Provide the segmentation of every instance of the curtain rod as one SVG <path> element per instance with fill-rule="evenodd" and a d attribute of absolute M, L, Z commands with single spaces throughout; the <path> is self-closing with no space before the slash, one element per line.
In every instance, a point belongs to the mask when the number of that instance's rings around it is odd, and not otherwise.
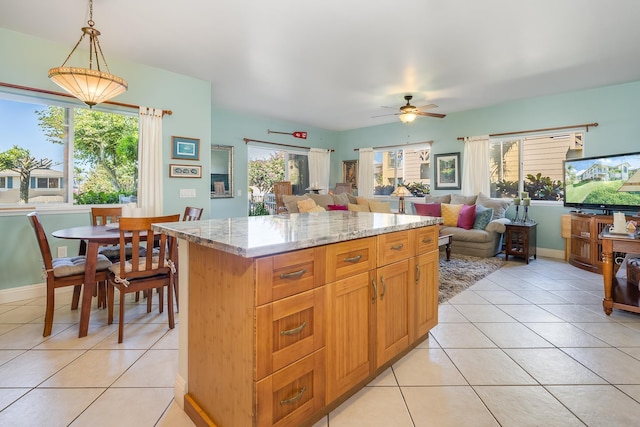
<path fill-rule="evenodd" d="M 294 148 L 306 149 L 310 149 L 311 147 L 300 146 L 296 145 L 287 144 L 274 142 L 259 140 L 247 138 L 243 138 L 243 139 L 247 145 L 250 142 L 256 142 L 266 144 L 282 146 Z M 329 149 L 330 152 L 334 152 L 336 150 L 332 149 Z"/>
<path fill-rule="evenodd" d="M 372 147 L 372 149 L 376 150 L 380 149 L 391 148 L 403 147 L 408 146 L 419 145 L 432 144 L 434 140 L 429 141 L 413 143 L 410 143 L 394 145 L 380 146 L 376 147 Z M 361 150 L 359 149 L 361 148 L 355 148 L 352 150 L 357 151 Z"/>
<path fill-rule="evenodd" d="M 530 133 L 545 132 L 550 131 L 571 129 L 580 128 L 585 128 L 588 133 L 590 127 L 596 127 L 599 125 L 596 121 L 595 123 L 582 124 L 570 126 L 566 126 L 540 129 L 519 131 L 500 133 L 493 134 L 489 134 L 489 137 L 497 137 Z M 458 137 L 457 140 L 464 140 L 466 137 Z"/>
<path fill-rule="evenodd" d="M 25 86 L 11 84 L 9 83 L 0 82 L 0 86 L 15 89 L 30 91 L 45 94 L 59 96 L 67 97 L 77 99 L 77 98 L 70 94 L 66 93 L 53 91 Z M 106 101 L 101 104 L 106 104 L 129 108 L 136 109 L 141 108 L 138 105 L 122 103 L 113 101 Z M 163 110 L 163 115 L 172 115 L 172 110 Z"/>

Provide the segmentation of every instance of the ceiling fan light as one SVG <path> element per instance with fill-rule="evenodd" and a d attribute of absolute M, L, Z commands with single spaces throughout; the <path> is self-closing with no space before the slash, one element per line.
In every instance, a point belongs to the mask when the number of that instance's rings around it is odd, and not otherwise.
<path fill-rule="evenodd" d="M 413 122 L 416 118 L 418 116 L 414 113 L 404 113 L 399 115 L 399 120 L 400 118 L 401 122 L 406 124 L 409 123 Z"/>

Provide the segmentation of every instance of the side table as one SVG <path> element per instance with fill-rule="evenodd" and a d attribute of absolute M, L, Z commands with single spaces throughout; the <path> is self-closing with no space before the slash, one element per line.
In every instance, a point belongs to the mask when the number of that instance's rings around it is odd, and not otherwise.
<path fill-rule="evenodd" d="M 506 239 L 505 244 L 505 260 L 508 260 L 509 255 L 525 259 L 527 264 L 529 263 L 529 259 L 532 255 L 535 260 L 537 255 L 536 253 L 537 239 L 536 235 L 537 229 L 537 223 L 516 223 L 506 224 L 506 228 L 505 235 Z"/>

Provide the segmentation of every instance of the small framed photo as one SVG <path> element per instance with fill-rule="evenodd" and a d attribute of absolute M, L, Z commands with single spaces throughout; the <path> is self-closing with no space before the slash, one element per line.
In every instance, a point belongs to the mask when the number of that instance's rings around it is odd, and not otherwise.
<path fill-rule="evenodd" d="M 435 189 L 461 189 L 461 183 L 460 152 L 456 153 L 440 154 L 434 155 L 435 164 L 434 173 Z"/>
<path fill-rule="evenodd" d="M 169 176 L 173 178 L 202 178 L 202 165 L 190 165 L 170 164 L 170 169 Z"/>
<path fill-rule="evenodd" d="M 199 160 L 199 147 L 200 141 L 199 139 L 175 136 L 172 136 L 172 159 L 193 160 Z"/>

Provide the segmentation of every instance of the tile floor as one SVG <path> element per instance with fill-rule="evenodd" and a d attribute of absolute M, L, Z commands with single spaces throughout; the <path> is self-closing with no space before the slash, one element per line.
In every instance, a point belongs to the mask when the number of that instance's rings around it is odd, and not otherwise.
<path fill-rule="evenodd" d="M 602 312 L 602 278 L 559 261 L 539 258 L 527 265 L 520 261 L 510 261 L 506 266 L 440 306 L 438 326 L 432 330 L 430 338 L 370 384 L 313 427 L 396 426 L 632 426 L 640 420 L 640 315 L 615 310 L 609 318 Z M 145 305 L 129 303 L 124 344 L 117 344 L 117 325 L 106 326 L 106 311 L 93 310 L 89 336 L 77 339 L 78 313 L 70 311 L 67 293 L 59 300 L 52 337 L 42 338 L 43 298 L 0 305 L 0 425 L 23 426 L 194 426 L 173 400 L 173 385 L 177 364 L 177 329 L 168 331 L 165 314 L 146 313 Z"/>

